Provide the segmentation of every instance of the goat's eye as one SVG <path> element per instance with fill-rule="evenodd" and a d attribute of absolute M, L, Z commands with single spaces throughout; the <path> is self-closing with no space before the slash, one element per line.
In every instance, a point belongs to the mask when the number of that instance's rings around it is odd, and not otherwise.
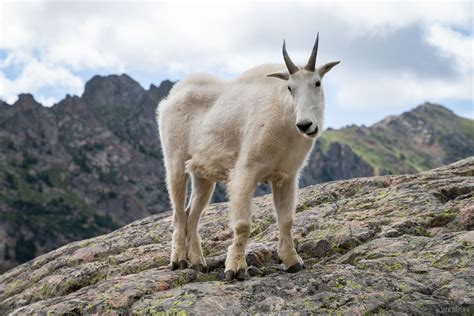
<path fill-rule="evenodd" d="M 320 81 L 317 81 L 315 84 L 316 87 L 320 87 L 321 83 Z"/>
<path fill-rule="evenodd" d="M 288 89 L 291 93 L 292 89 L 291 91 L 291 87 L 288 86 Z"/>

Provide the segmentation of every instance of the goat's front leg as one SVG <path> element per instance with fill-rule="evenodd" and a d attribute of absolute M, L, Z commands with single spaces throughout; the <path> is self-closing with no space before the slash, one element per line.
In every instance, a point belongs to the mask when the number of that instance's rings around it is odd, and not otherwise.
<path fill-rule="evenodd" d="M 294 176 L 283 182 L 272 183 L 273 199 L 278 219 L 279 233 L 280 231 L 278 252 L 280 260 L 282 261 L 285 267 L 286 271 L 292 273 L 300 271 L 305 268 L 303 261 L 297 253 L 294 246 L 292 232 L 293 217 L 296 206 L 297 194 L 297 184 L 296 177 Z"/>
<path fill-rule="evenodd" d="M 247 268 L 247 264 L 245 258 L 245 249 L 250 234 L 251 216 L 251 201 L 255 187 L 255 178 L 250 172 L 242 170 L 240 171 L 236 169 L 234 175 L 228 184 L 227 188 L 230 200 L 230 223 L 234 233 L 233 242 L 228 248 L 225 266 L 225 279 L 230 280 L 234 279 L 241 280 L 245 279 Z"/>

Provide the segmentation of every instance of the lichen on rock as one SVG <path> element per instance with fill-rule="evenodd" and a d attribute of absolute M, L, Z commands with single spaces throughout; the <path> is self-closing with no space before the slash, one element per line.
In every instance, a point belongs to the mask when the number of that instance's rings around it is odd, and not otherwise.
<path fill-rule="evenodd" d="M 298 251 L 306 261 L 307 269 L 295 274 L 286 274 L 278 263 L 277 249 L 278 229 L 272 215 L 271 195 L 254 199 L 253 213 L 254 229 L 247 250 L 250 277 L 245 282 L 222 282 L 226 248 L 233 237 L 227 223 L 228 203 L 212 204 L 201 219 L 200 230 L 210 271 L 207 275 L 192 270 L 172 271 L 167 267 L 172 231 L 170 213 L 144 218 L 107 235 L 69 244 L 4 273 L 0 278 L 0 314 L 151 314 L 155 313 L 174 314 L 286 313 L 315 314 L 385 314 L 390 313 L 423 314 L 474 314 L 474 234 L 473 229 L 474 207 L 474 158 L 472 157 L 448 166 L 415 175 L 384 176 L 332 182 L 301 189 L 293 230 Z"/>

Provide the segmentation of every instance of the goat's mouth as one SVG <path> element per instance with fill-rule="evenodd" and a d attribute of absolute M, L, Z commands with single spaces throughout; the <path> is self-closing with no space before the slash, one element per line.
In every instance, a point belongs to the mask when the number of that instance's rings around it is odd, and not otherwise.
<path fill-rule="evenodd" d="M 318 133 L 318 130 L 315 130 L 315 131 L 308 133 L 303 132 L 299 131 L 300 134 L 305 137 L 310 138 L 311 138 L 311 139 L 316 137 Z"/>
<path fill-rule="evenodd" d="M 317 135 L 318 131 L 318 129 L 316 129 L 316 130 L 310 133 L 305 133 L 306 136 L 313 138 Z"/>

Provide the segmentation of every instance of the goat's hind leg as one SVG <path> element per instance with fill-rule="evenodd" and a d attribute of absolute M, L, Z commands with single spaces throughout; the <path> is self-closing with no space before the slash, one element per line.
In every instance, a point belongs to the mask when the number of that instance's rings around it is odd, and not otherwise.
<path fill-rule="evenodd" d="M 172 206 L 173 206 L 173 227 L 172 246 L 170 262 L 171 270 L 182 269 L 187 268 L 186 234 L 187 216 L 184 206 L 186 190 L 186 181 L 187 177 L 184 171 L 184 163 L 181 165 L 167 166 L 167 180 L 168 190 Z"/>
<path fill-rule="evenodd" d="M 202 212 L 207 205 L 214 190 L 215 184 L 214 182 L 192 175 L 192 193 L 187 211 L 187 229 L 186 233 L 187 239 L 187 256 L 194 270 L 202 272 L 207 270 L 206 262 L 202 252 L 201 241 L 198 231 L 198 224 Z"/>

